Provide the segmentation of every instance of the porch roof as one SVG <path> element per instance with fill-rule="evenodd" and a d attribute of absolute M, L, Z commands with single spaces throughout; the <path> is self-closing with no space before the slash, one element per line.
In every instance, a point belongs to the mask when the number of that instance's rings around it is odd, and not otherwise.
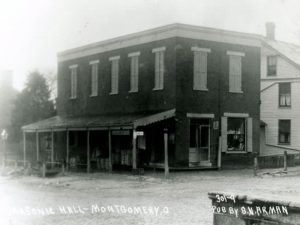
<path fill-rule="evenodd" d="M 69 130 L 98 129 L 106 129 L 120 127 L 130 129 L 135 128 L 139 126 L 144 126 L 164 120 L 175 116 L 175 109 L 170 110 L 157 113 L 146 113 L 122 115 L 106 115 L 100 116 L 78 117 L 68 117 L 56 116 L 40 121 L 30 124 L 23 126 L 22 130 L 26 132 L 43 131 L 60 130 L 64 130 L 71 129 Z"/>

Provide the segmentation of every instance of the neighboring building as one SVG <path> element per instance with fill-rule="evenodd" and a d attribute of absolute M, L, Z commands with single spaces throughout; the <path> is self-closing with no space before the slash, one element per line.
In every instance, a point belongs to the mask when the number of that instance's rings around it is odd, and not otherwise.
<path fill-rule="evenodd" d="M 170 168 L 216 168 L 221 166 L 246 166 L 252 164 L 253 153 L 259 151 L 260 113 L 259 109 L 260 95 L 260 54 L 261 36 L 257 35 L 179 24 L 173 24 L 65 51 L 58 54 L 58 87 L 57 110 L 58 116 L 23 127 L 24 138 L 36 138 L 37 142 L 36 149 L 30 149 L 25 145 L 26 157 L 33 161 L 38 160 L 54 161 L 65 160 L 70 165 L 75 162 L 93 168 L 98 156 L 108 163 L 110 169 L 125 165 L 135 168 L 143 161 L 146 165 L 156 167 L 163 166 L 165 156 L 164 150 L 167 146 Z"/>
<path fill-rule="evenodd" d="M 12 71 L 5 70 L 7 71 L 0 71 L 0 132 L 4 129 L 9 129 L 11 125 L 11 112 L 13 105 L 13 100 L 15 99 L 17 91 L 13 88 L 13 75 Z"/>
<path fill-rule="evenodd" d="M 262 45 L 261 66 L 261 118 L 264 123 L 261 132 L 261 154 L 264 155 L 283 154 L 285 150 L 292 152 L 296 150 L 300 151 L 300 67 L 300 47 L 293 44 L 283 42 L 275 39 L 275 25 L 272 23 L 266 23 L 267 33 Z"/>

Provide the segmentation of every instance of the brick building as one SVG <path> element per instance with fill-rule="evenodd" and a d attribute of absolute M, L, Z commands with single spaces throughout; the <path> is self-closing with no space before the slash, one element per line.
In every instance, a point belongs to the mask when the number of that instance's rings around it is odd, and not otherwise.
<path fill-rule="evenodd" d="M 170 168 L 217 168 L 223 166 L 251 165 L 253 152 L 259 152 L 259 133 L 260 115 L 259 111 L 260 91 L 260 36 L 256 35 L 181 24 L 173 24 L 96 43 L 58 53 L 58 83 L 57 116 L 49 119 L 32 124 L 23 127 L 25 143 L 24 147 L 25 157 L 31 160 L 66 161 L 69 166 L 74 162 L 87 166 L 88 170 L 96 167 L 95 162 L 99 156 L 104 159 L 110 169 L 126 165 L 133 168 L 140 166 L 159 167 L 163 166 L 165 155 L 164 150 L 168 148 L 168 159 Z M 27 138 L 35 139 L 35 147 L 26 145 Z"/>

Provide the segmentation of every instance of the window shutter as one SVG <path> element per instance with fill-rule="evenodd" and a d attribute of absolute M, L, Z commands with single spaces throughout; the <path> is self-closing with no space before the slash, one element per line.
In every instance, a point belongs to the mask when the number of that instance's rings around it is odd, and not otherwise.
<path fill-rule="evenodd" d="M 201 52 L 200 57 L 200 72 L 201 70 L 200 77 L 200 88 L 202 89 L 206 89 L 207 87 L 207 53 L 205 52 Z"/>
<path fill-rule="evenodd" d="M 159 77 L 160 67 L 159 69 L 160 63 L 160 56 L 159 52 L 156 52 L 155 55 L 155 84 L 154 86 L 156 89 L 159 88 Z"/>
<path fill-rule="evenodd" d="M 199 86 L 200 82 L 199 80 L 200 68 L 199 62 L 200 60 L 200 53 L 198 52 L 194 52 L 194 72 L 193 89 L 195 90 L 199 90 L 200 88 L 200 84 Z"/>
<path fill-rule="evenodd" d="M 130 88 L 131 86 L 130 90 L 133 91 L 135 85 L 134 82 L 134 71 L 135 67 L 134 62 L 134 57 L 132 57 L 131 59 L 131 63 L 130 74 L 131 72 L 130 81 Z"/>
<path fill-rule="evenodd" d="M 252 130 L 253 125 L 253 121 L 251 117 L 247 118 L 247 150 L 248 152 L 252 152 L 253 150 L 253 145 L 252 147 L 253 139 L 253 128 Z"/>
<path fill-rule="evenodd" d="M 222 145 L 222 152 L 226 152 L 227 150 L 227 117 L 222 117 L 221 120 L 221 129 Z"/>
<path fill-rule="evenodd" d="M 238 92 L 242 90 L 241 84 L 242 74 L 242 64 L 241 57 L 239 56 L 230 56 L 229 61 L 229 91 L 234 92 Z"/>
<path fill-rule="evenodd" d="M 136 56 L 134 62 L 135 60 L 135 67 L 134 65 L 135 69 L 135 77 L 134 82 L 135 80 L 134 85 L 134 90 L 137 91 L 138 91 L 138 81 L 139 77 L 138 79 L 139 69 L 139 60 L 138 56 Z"/>
<path fill-rule="evenodd" d="M 242 79 L 241 81 L 242 77 L 241 78 L 242 74 L 242 60 L 241 62 L 242 58 L 240 57 L 238 57 L 237 60 L 237 76 L 236 83 L 237 81 L 236 89 L 237 91 L 241 91 L 242 89 Z"/>
<path fill-rule="evenodd" d="M 229 89 L 231 92 L 235 90 L 235 83 L 234 68 L 234 61 L 232 57 L 233 56 L 230 56 L 229 63 Z"/>
<path fill-rule="evenodd" d="M 73 80 L 72 85 L 72 97 L 74 98 L 78 97 L 76 96 L 77 94 L 77 70 L 78 69 L 74 68 L 72 70 L 72 76 Z"/>
<path fill-rule="evenodd" d="M 115 71 L 116 74 L 115 75 L 115 92 L 118 93 L 118 89 L 119 89 L 118 85 L 119 75 L 119 60 L 116 60 L 115 68 L 116 66 Z"/>
<path fill-rule="evenodd" d="M 160 78 L 160 83 L 159 88 L 162 89 L 164 88 L 164 68 L 165 70 L 164 65 L 164 52 L 160 52 L 160 75 L 159 80 Z"/>
<path fill-rule="evenodd" d="M 111 93 L 113 93 L 115 89 L 115 81 L 114 83 L 115 70 L 114 61 L 112 61 L 111 66 Z"/>
<path fill-rule="evenodd" d="M 98 64 L 95 64 L 95 82 L 94 80 L 95 85 L 94 89 L 95 91 L 95 95 L 99 94 L 98 93 Z"/>

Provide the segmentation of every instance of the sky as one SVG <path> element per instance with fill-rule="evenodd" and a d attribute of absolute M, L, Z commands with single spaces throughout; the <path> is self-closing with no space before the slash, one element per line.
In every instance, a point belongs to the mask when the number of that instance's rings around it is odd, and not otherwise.
<path fill-rule="evenodd" d="M 12 70 L 14 77 L 13 86 L 20 91 L 23 87 L 27 76 L 30 71 L 39 70 L 48 77 L 55 76 L 57 68 L 57 52 L 95 42 L 172 23 L 182 23 L 265 35 L 265 22 L 270 21 L 276 23 L 276 39 L 300 45 L 300 0 L 294 0 L 11 0 L 7 1 L 1 0 L 0 7 L 0 70 Z"/>

